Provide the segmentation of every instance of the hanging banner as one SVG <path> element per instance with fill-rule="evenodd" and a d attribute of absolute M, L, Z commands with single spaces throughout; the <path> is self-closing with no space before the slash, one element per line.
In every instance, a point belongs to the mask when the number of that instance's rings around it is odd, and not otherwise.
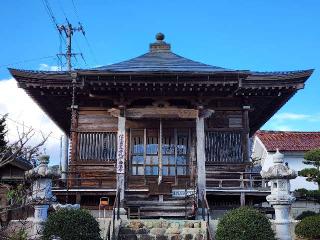
<path fill-rule="evenodd" d="M 123 174 L 125 171 L 125 118 L 123 117 L 119 117 L 118 120 L 118 130 L 117 149 L 117 173 Z"/>

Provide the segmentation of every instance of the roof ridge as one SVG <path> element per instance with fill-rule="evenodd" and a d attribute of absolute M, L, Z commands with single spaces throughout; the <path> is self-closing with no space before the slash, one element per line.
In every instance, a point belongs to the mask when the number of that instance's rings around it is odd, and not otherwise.
<path fill-rule="evenodd" d="M 257 133 L 297 133 L 306 134 L 304 133 L 308 134 L 310 133 L 313 134 L 320 134 L 320 131 L 289 131 L 273 130 L 259 130 L 255 133 L 259 134 Z"/>

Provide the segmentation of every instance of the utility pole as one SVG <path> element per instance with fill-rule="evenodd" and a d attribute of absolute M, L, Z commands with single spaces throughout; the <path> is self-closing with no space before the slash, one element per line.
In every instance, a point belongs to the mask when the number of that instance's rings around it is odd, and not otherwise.
<path fill-rule="evenodd" d="M 72 37 L 75 32 L 81 32 L 85 36 L 85 32 L 82 25 L 81 26 L 80 22 L 78 27 L 73 27 L 71 23 L 67 20 L 67 24 L 65 25 L 56 25 L 57 28 L 61 36 L 64 33 L 66 37 L 66 53 L 60 53 L 56 55 L 61 56 L 62 56 L 66 58 L 67 64 L 67 69 L 70 73 L 72 70 L 72 57 L 74 57 L 79 54 L 83 59 L 82 53 L 73 53 L 72 50 Z M 69 146 L 69 141 L 68 134 L 64 134 L 63 139 L 62 146 L 63 150 L 62 151 L 62 163 L 61 165 L 62 179 L 66 181 L 67 185 L 68 173 L 68 164 L 69 156 L 68 158 Z M 72 114 L 72 118 L 71 122 L 73 123 L 76 115 L 76 110 L 74 106 L 75 104 L 76 79 L 72 79 L 72 105 L 71 107 L 72 111 L 71 116 Z M 66 202 L 68 202 L 68 194 L 66 197 Z M 73 128 L 71 124 L 71 132 Z M 69 137 L 72 137 L 72 133 L 71 136 Z"/>
<path fill-rule="evenodd" d="M 67 70 L 71 72 L 72 68 L 71 58 L 77 55 L 82 55 L 82 53 L 72 53 L 72 37 L 74 32 L 81 32 L 84 36 L 85 34 L 85 32 L 81 23 L 77 23 L 80 25 L 77 27 L 73 27 L 71 23 L 67 20 L 67 24 L 65 25 L 57 25 L 57 28 L 60 34 L 64 33 L 66 37 L 66 53 L 63 53 L 57 54 L 65 57 L 67 61 Z"/>

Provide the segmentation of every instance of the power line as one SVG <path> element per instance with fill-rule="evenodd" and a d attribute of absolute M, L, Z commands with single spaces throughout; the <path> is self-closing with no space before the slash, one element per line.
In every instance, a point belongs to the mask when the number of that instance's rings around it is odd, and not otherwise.
<path fill-rule="evenodd" d="M 61 52 L 59 55 L 66 57 L 67 61 L 67 67 L 68 71 L 71 71 L 72 69 L 71 58 L 76 56 L 76 55 L 80 53 L 72 53 L 72 37 L 75 31 L 76 32 L 80 32 L 84 33 L 84 31 L 82 25 L 80 25 L 77 27 L 73 27 L 71 23 L 67 22 L 67 24 L 65 25 L 58 25 L 57 27 L 59 31 L 62 35 L 63 32 L 66 36 L 67 41 L 66 46 L 66 53 L 62 54 Z"/>
<path fill-rule="evenodd" d="M 88 40 L 88 39 L 85 34 L 83 35 L 88 46 L 90 52 L 93 57 L 94 60 L 97 65 L 98 63 L 96 57 L 90 44 Z"/>
<path fill-rule="evenodd" d="M 67 25 L 69 25 L 70 24 L 66 13 L 60 0 L 58 0 L 58 2 L 60 9 L 62 12 L 66 20 Z M 87 67 L 87 64 L 82 53 L 82 50 L 76 38 L 75 40 L 75 44 L 76 42 L 77 47 L 80 52 L 81 57 Z M 80 30 L 84 35 L 84 31 L 82 26 L 79 21 L 79 26 L 81 26 L 77 29 L 72 30 L 74 31 Z M 61 26 L 58 26 L 57 24 L 57 28 L 59 31 L 61 35 Z M 69 43 L 69 39 L 68 39 L 67 48 L 68 50 L 68 45 L 70 44 L 71 46 L 71 39 Z M 75 54 L 74 56 L 79 66 L 81 66 L 80 65 L 77 59 Z M 62 55 L 62 51 L 60 49 L 60 55 Z M 71 36 L 73 33 L 71 30 Z M 66 35 L 67 39 L 68 37 L 67 33 Z M 74 2 L 73 5 L 75 8 Z M 67 55 L 66 57 L 68 57 Z"/>
<path fill-rule="evenodd" d="M 42 0 L 42 2 L 48 15 L 52 22 L 55 30 L 56 31 L 58 26 L 57 22 L 51 7 L 48 1 L 49 0 Z M 66 42 L 66 41 L 63 37 L 63 36 L 59 30 L 58 33 L 59 31 L 59 36 L 60 40 Z"/>
<path fill-rule="evenodd" d="M 67 67 L 70 71 L 72 67 L 71 64 L 71 57 L 75 57 L 76 53 L 72 53 L 71 44 L 71 38 L 74 32 L 78 31 L 82 32 L 83 35 L 85 39 L 85 41 L 93 58 L 95 63 L 98 64 L 93 50 L 85 34 L 85 32 L 82 25 L 80 21 L 79 13 L 77 9 L 74 1 L 72 0 L 72 4 L 74 12 L 78 20 L 79 27 L 75 28 L 69 23 L 67 15 L 64 9 L 60 0 L 58 2 L 60 8 L 62 12 L 66 19 L 67 24 L 65 25 L 58 25 L 52 9 L 50 5 L 49 0 L 42 0 L 42 2 L 48 15 L 52 22 L 54 26 L 55 30 L 58 30 L 60 39 L 59 52 L 59 54 L 57 54 L 58 60 L 59 60 L 61 65 L 61 70 L 62 68 L 62 63 L 61 56 L 65 56 L 67 60 Z M 76 39 L 76 45 L 80 52 L 80 55 L 82 59 L 86 66 L 88 66 L 88 65 L 82 53 L 82 51 L 79 44 Z M 62 45 L 61 43 L 63 40 L 66 45 L 67 50 L 66 53 L 62 53 Z M 77 58 L 76 61 L 78 62 Z"/>
<path fill-rule="evenodd" d="M 13 65 L 25 63 L 29 62 L 36 61 L 44 59 L 56 58 L 56 56 L 46 56 L 44 57 L 43 57 L 31 59 L 24 60 L 12 63 L 1 65 L 0 64 L 0 68 L 5 67 L 9 67 Z"/>
<path fill-rule="evenodd" d="M 58 1 L 59 5 L 59 6 L 63 14 L 67 21 L 68 23 L 68 18 L 66 12 L 65 12 L 60 0 Z"/>
<path fill-rule="evenodd" d="M 87 67 L 88 67 L 88 65 L 82 53 L 82 50 L 77 40 L 78 39 L 75 39 L 75 43 L 76 43 L 78 50 L 79 48 L 80 54 L 78 54 L 82 57 L 81 58 Z"/>
<path fill-rule="evenodd" d="M 1 116 L 4 117 L 17 125 L 18 125 L 32 129 L 36 132 L 43 134 L 41 133 L 44 133 L 40 130 L 31 126 L 25 125 L 27 124 L 22 123 L 17 120 L 15 120 L 7 116 L 7 114 L 2 114 L 0 113 Z M 53 138 L 60 141 L 60 138 L 50 135 L 48 136 L 51 138 Z"/>
<path fill-rule="evenodd" d="M 72 0 L 72 3 L 75 14 L 79 21 L 80 21 L 80 19 L 76 6 L 74 2 L 74 0 Z"/>
<path fill-rule="evenodd" d="M 83 35 L 85 39 L 87 45 L 89 49 L 90 53 L 92 56 L 95 63 L 98 64 L 95 53 L 94 52 L 91 46 L 91 44 L 90 44 L 86 35 L 84 31 L 83 34 Z M 81 25 L 81 24 L 80 21 L 81 22 L 78 10 L 77 10 L 74 0 L 71 0 L 72 2 L 74 12 L 79 22 L 79 25 Z"/>

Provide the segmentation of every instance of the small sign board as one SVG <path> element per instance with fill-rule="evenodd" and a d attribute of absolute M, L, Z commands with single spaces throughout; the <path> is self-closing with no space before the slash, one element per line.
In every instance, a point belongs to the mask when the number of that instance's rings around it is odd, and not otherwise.
<path fill-rule="evenodd" d="M 181 198 L 183 198 L 187 196 L 191 196 L 195 194 L 195 191 L 192 189 L 186 189 L 188 190 L 182 189 L 173 189 L 172 192 L 172 197 Z"/>
<path fill-rule="evenodd" d="M 98 205 L 103 206 L 109 206 L 109 197 L 101 197 L 100 200 L 100 204 Z"/>

